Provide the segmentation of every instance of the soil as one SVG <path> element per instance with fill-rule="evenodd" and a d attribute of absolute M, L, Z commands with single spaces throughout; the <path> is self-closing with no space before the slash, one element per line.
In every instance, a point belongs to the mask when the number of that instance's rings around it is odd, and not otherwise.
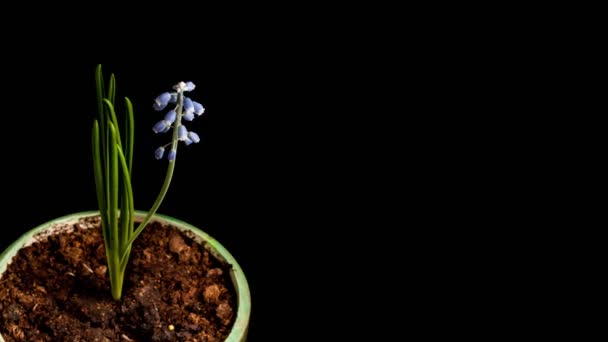
<path fill-rule="evenodd" d="M 98 218 L 89 217 L 70 227 L 71 233 L 52 235 L 19 251 L 0 280 L 0 331 L 6 342 L 19 341 L 224 341 L 233 323 L 236 312 L 234 289 L 229 280 L 230 265 L 224 264 L 189 237 L 174 228 L 151 223 L 134 243 L 125 279 L 122 299 L 116 302 L 111 295 L 105 252 Z"/>

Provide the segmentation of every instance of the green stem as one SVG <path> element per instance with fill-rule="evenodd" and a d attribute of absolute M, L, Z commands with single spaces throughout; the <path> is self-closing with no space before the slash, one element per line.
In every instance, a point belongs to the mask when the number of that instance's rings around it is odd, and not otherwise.
<path fill-rule="evenodd" d="M 152 207 L 142 222 L 140 223 L 127 243 L 126 246 L 130 246 L 141 233 L 160 206 L 168 190 L 173 176 L 176 159 L 170 161 L 167 170 L 164 181 L 159 194 L 156 199 Z M 176 120 L 174 124 L 171 149 L 177 151 L 178 139 L 178 129 L 181 124 L 181 120 L 183 112 L 183 93 L 178 91 L 178 104 L 176 114 Z M 126 262 L 129 250 L 123 250 L 121 257 L 121 261 Z"/>

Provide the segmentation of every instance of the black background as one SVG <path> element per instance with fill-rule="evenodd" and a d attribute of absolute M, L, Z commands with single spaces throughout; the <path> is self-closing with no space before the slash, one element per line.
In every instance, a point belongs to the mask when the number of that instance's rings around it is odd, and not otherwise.
<path fill-rule="evenodd" d="M 382 188 L 369 169 L 378 167 L 363 156 L 378 153 L 371 143 L 378 102 L 369 108 L 369 93 L 381 84 L 365 81 L 370 62 L 358 56 L 375 49 L 359 44 L 359 37 L 340 25 L 337 30 L 324 30 L 322 21 L 298 20 L 290 15 L 274 15 L 274 9 L 262 17 L 245 11 L 247 19 L 232 17 L 211 26 L 202 17 L 178 24 L 169 20 L 163 24 L 154 16 L 155 30 L 134 24 L 130 31 L 113 31 L 112 23 L 122 22 L 114 14 L 92 23 L 100 32 L 87 31 L 88 16 L 69 18 L 62 33 L 55 22 L 29 36 L 5 34 L 0 85 L 0 170 L 4 179 L 0 250 L 28 230 L 56 217 L 97 208 L 90 151 L 90 135 L 96 108 L 94 73 L 96 65 L 102 62 L 105 73 L 116 73 L 118 97 L 128 96 L 134 103 L 136 128 L 133 182 L 136 209 L 147 210 L 155 199 L 164 177 L 166 162 L 154 160 L 153 151 L 170 137 L 153 133 L 151 127 L 164 115 L 151 109 L 154 98 L 179 81 L 192 81 L 198 86 L 190 96 L 204 105 L 207 112 L 186 126 L 201 136 L 201 143 L 179 149 L 173 182 L 158 212 L 189 222 L 213 236 L 232 253 L 247 275 L 253 299 L 249 341 L 285 340 L 284 336 L 317 336 L 321 320 L 343 311 L 340 301 L 351 301 L 351 296 L 344 296 L 346 276 L 352 267 L 368 260 L 360 251 L 354 255 L 345 251 L 360 246 L 350 242 L 371 211 L 361 199 L 368 188 Z M 382 197 L 369 197 L 376 202 Z"/>
<path fill-rule="evenodd" d="M 136 59 L 119 62 L 101 62 L 106 76 L 112 71 L 117 77 L 117 99 L 127 95 L 133 102 L 135 111 L 135 149 L 133 183 L 136 209 L 147 210 L 152 204 L 162 184 L 167 164 L 166 160 L 158 161 L 153 158 L 153 150 L 169 141 L 169 134 L 154 134 L 151 128 L 165 113 L 152 110 L 153 99 L 179 81 L 192 81 L 198 86 L 189 96 L 206 106 L 205 114 L 186 125 L 201 136 L 201 142 L 187 147 L 180 145 L 173 182 L 158 212 L 178 218 L 201 228 L 217 239 L 233 254 L 244 270 L 250 284 L 253 310 L 249 338 L 254 341 L 267 334 L 264 321 L 278 320 L 267 313 L 272 303 L 279 307 L 284 300 L 282 284 L 271 283 L 270 278 L 286 280 L 287 275 L 272 275 L 272 268 L 288 261 L 287 253 L 302 220 L 291 214 L 304 200 L 296 193 L 305 186 L 305 177 L 296 176 L 304 167 L 294 157 L 302 147 L 294 136 L 301 132 L 299 121 L 302 106 L 292 102 L 291 82 L 283 82 L 285 76 L 275 69 L 269 73 L 268 64 L 236 58 L 232 61 L 194 56 L 184 59 L 168 56 L 154 60 Z M 59 59 L 44 64 L 19 61 L 8 63 L 3 75 L 4 92 L 2 114 L 2 168 L 4 181 L 2 214 L 3 218 L 0 249 L 4 249 L 24 232 L 54 218 L 76 212 L 97 209 L 90 151 L 90 134 L 96 111 L 94 69 L 99 62 L 77 55 L 63 56 Z"/>
<path fill-rule="evenodd" d="M 249 341 L 284 340 L 309 334 L 316 340 L 325 315 L 335 328 L 335 317 L 351 312 L 359 316 L 359 297 L 346 295 L 359 282 L 360 265 L 376 259 L 363 252 L 384 238 L 361 232 L 380 229 L 372 204 L 383 206 L 384 196 L 367 194 L 396 188 L 388 180 L 382 151 L 389 148 L 398 134 L 385 134 L 379 126 L 400 130 L 403 126 L 390 123 L 387 117 L 403 118 L 401 105 L 387 111 L 373 95 L 376 90 L 387 97 L 402 97 L 401 80 L 391 66 L 382 71 L 386 56 L 378 48 L 384 37 L 366 29 L 373 24 L 341 7 L 337 12 L 325 7 L 303 6 L 292 9 L 254 5 L 231 6 L 227 11 L 194 10 L 185 6 L 151 7 L 152 14 L 135 13 L 108 5 L 79 9 L 71 5 L 66 19 L 57 14 L 35 22 L 26 11 L 6 12 L 7 19 L 25 12 L 23 23 L 40 28 L 29 32 L 5 21 L 0 72 L 0 167 L 3 183 L 0 231 L 0 250 L 29 229 L 63 215 L 97 208 L 90 152 L 90 133 L 96 110 L 94 71 L 98 62 L 117 76 L 118 96 L 130 96 L 135 108 L 136 140 L 133 180 L 136 209 L 147 210 L 159 191 L 167 162 L 153 159 L 154 150 L 169 139 L 167 135 L 155 135 L 150 128 L 164 115 L 151 109 L 154 98 L 180 80 L 192 80 L 198 87 L 190 96 L 207 107 L 205 114 L 187 126 L 200 134 L 201 143 L 180 148 L 173 183 L 158 212 L 187 221 L 214 236 L 235 256 L 247 276 L 253 297 Z M 388 158 L 398 164 L 409 157 L 397 153 Z M 391 91 L 384 94 L 384 81 L 374 77 L 388 77 Z M 355 267 L 358 272 L 354 283 L 345 280 Z M 374 142 L 377 134 L 383 138 L 380 148 Z M 389 212 L 402 210 L 396 205 L 384 209 Z M 328 333 L 343 334 L 340 325 Z M 351 242 L 355 238 L 366 240 L 365 245 Z"/>

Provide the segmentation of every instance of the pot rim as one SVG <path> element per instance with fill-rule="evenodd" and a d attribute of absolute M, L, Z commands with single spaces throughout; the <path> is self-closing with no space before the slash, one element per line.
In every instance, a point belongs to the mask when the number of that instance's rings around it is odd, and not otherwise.
<path fill-rule="evenodd" d="M 205 242 L 204 246 L 217 257 L 224 259 L 231 266 L 230 276 L 237 295 L 237 314 L 232 328 L 225 342 L 236 342 L 245 341 L 247 333 L 251 310 L 251 302 L 249 286 L 246 278 L 242 269 L 236 260 L 225 247 L 212 237 L 200 229 L 188 223 L 170 216 L 156 213 L 150 221 L 157 221 L 161 223 L 173 225 L 181 230 L 186 230 L 190 231 Z M 46 222 L 26 232 L 5 249 L 0 256 L 0 276 L 4 273 L 9 262 L 16 253 L 20 249 L 34 241 L 34 235 L 54 225 L 74 220 L 76 218 L 99 215 L 99 211 L 84 211 L 66 215 Z M 136 218 L 143 218 L 147 213 L 146 211 L 136 210 Z M 0 342 L 4 341 L 0 333 Z"/>

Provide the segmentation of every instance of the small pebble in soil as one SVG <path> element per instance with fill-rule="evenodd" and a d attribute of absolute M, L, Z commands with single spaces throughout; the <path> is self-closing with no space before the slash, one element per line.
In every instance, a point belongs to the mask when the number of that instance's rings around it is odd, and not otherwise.
<path fill-rule="evenodd" d="M 220 294 L 220 290 L 218 285 L 214 284 L 209 286 L 205 288 L 204 294 L 204 298 L 207 303 L 215 303 L 219 298 Z"/>
<path fill-rule="evenodd" d="M 232 311 L 231 307 L 227 304 L 223 303 L 219 305 L 218 306 L 216 310 L 217 317 L 221 319 L 225 322 L 229 322 L 232 316 Z"/>
<path fill-rule="evenodd" d="M 171 235 L 169 243 L 169 248 L 171 252 L 178 253 L 187 248 L 187 246 L 184 240 L 179 234 L 175 233 Z"/>

